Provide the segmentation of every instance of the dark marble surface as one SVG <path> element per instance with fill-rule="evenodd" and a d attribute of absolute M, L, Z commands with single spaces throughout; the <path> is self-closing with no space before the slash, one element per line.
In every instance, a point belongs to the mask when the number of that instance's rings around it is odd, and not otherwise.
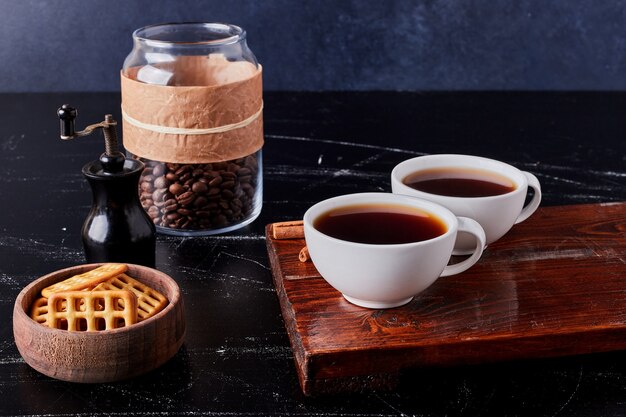
<path fill-rule="evenodd" d="M 119 115 L 118 94 L 62 94 L 0 95 L 0 317 L 5 324 L 0 329 L 0 415 L 64 415 L 68 416 L 149 415 L 272 416 L 276 415 L 419 416 L 451 415 L 616 416 L 626 414 L 626 355 L 622 352 L 577 357 L 437 369 L 422 369 L 404 373 L 396 391 L 307 398 L 301 394 L 289 345 L 268 266 L 263 230 L 266 223 L 297 218 L 312 204 L 327 197 L 359 191 L 390 191 L 389 174 L 395 163 L 423 153 L 468 153 L 498 158 L 537 175 L 543 185 L 544 205 L 626 201 L 626 148 L 623 113 L 626 103 L 626 94 L 592 93 L 452 93 L 430 94 L 398 93 L 270 93 L 266 94 L 264 165 L 265 192 L 263 212 L 255 223 L 233 234 L 202 238 L 157 237 L 157 267 L 175 278 L 181 286 L 187 309 L 188 332 L 183 348 L 168 364 L 140 378 L 115 384 L 81 385 L 56 381 L 37 373 L 22 361 L 13 341 L 11 318 L 14 299 L 25 284 L 50 271 L 83 262 L 79 231 L 91 203 L 90 191 L 79 169 L 102 151 L 97 136 L 64 143 L 58 137 L 57 107 L 66 101 L 79 108 L 78 127 L 98 121 L 106 111 Z"/>
<path fill-rule="evenodd" d="M 250 46 L 264 66 L 265 90 L 436 90 L 624 90 L 626 86 L 624 48 L 626 41 L 626 4 L 620 0 L 515 0 L 341 0 L 288 1 L 284 0 L 178 0 L 174 1 L 150 0 L 116 1 L 102 0 L 1 0 L 0 27 L 0 91 L 64 92 L 69 91 L 119 91 L 119 71 L 132 46 L 131 34 L 136 28 L 157 23 L 189 21 L 228 22 L 247 28 Z"/>

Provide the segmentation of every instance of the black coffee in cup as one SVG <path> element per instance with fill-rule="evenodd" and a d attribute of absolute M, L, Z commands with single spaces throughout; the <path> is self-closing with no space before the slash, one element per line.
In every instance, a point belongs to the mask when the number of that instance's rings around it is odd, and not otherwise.
<path fill-rule="evenodd" d="M 433 214 L 415 208 L 398 205 L 384 204 L 360 204 L 336 208 L 322 214 L 314 220 L 313 227 L 319 231 L 334 238 L 357 243 L 374 244 L 400 244 L 416 242 L 432 239 L 446 233 L 447 228 L 443 220 Z"/>
<path fill-rule="evenodd" d="M 437 167 L 439 168 L 425 169 L 412 173 L 405 177 L 402 182 L 406 185 L 416 190 L 432 194 L 455 197 L 485 197 L 506 194 L 515 190 L 516 186 L 512 180 L 504 176 L 494 172 L 480 169 L 468 168 L 446 167 Z"/>

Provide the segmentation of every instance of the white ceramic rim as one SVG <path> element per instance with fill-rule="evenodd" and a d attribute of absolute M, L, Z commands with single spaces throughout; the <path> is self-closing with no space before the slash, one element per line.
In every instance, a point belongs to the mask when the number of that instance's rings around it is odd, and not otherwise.
<path fill-rule="evenodd" d="M 347 194 L 327 199 L 319 202 L 310 207 L 305 213 L 303 217 L 304 224 L 314 233 L 320 237 L 337 243 L 365 247 L 389 248 L 423 246 L 447 238 L 450 234 L 455 233 L 458 228 L 458 219 L 451 211 L 437 203 L 422 199 L 399 194 L 370 192 L 372 193 L 363 193 Z M 353 242 L 332 237 L 317 230 L 314 226 L 314 220 L 323 214 L 335 208 L 363 204 L 386 204 L 384 203 L 405 206 L 412 209 L 417 208 L 437 217 L 443 221 L 447 229 L 445 233 L 431 239 L 415 242 L 396 244 L 373 244 Z"/>
<path fill-rule="evenodd" d="M 391 174 L 391 180 L 401 189 L 394 191 L 407 195 L 411 195 L 434 196 L 442 201 L 463 199 L 470 200 L 483 201 L 503 199 L 509 198 L 514 195 L 525 192 L 528 186 L 528 180 L 522 171 L 515 167 L 504 162 L 479 156 L 459 154 L 434 154 L 432 155 L 420 156 L 403 161 L 394 167 Z M 463 197 L 449 196 L 424 192 L 410 187 L 403 182 L 406 177 L 412 173 L 425 169 L 435 168 L 436 167 L 465 168 L 480 169 L 495 173 L 506 177 L 515 183 L 516 189 L 510 192 L 503 194 L 491 196 L 477 197 Z M 438 160 L 442 161 L 423 167 L 421 165 L 422 161 L 431 163 Z M 501 171 L 489 167 L 501 167 Z"/>

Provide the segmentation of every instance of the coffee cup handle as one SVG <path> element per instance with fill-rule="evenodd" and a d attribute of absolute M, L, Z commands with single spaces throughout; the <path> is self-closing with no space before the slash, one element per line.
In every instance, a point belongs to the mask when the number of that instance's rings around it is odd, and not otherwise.
<path fill-rule="evenodd" d="M 523 170 L 522 172 L 526 177 L 528 181 L 528 186 L 534 190 L 534 194 L 533 197 L 527 206 L 524 207 L 515 222 L 515 224 L 522 222 L 530 217 L 538 208 L 542 198 L 541 187 L 538 179 L 532 174 Z"/>
<path fill-rule="evenodd" d="M 476 263 L 480 258 L 486 245 L 486 237 L 483 229 L 478 222 L 472 219 L 464 217 L 458 217 L 458 231 L 466 232 L 475 236 L 477 240 L 477 245 L 470 257 L 457 264 L 447 265 L 440 276 L 443 277 L 458 274 L 468 269 Z"/>

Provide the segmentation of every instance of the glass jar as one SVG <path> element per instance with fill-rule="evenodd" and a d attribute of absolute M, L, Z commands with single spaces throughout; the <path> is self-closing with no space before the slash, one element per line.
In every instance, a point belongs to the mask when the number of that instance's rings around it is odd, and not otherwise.
<path fill-rule="evenodd" d="M 129 154 L 145 163 L 146 167 L 140 179 L 139 193 L 142 205 L 161 233 L 186 236 L 210 235 L 235 230 L 252 222 L 260 213 L 262 206 L 262 97 L 261 68 L 247 44 L 245 31 L 235 25 L 212 23 L 181 23 L 149 26 L 133 32 L 134 48 L 126 59 L 122 71 L 122 105 L 124 144 Z"/>

